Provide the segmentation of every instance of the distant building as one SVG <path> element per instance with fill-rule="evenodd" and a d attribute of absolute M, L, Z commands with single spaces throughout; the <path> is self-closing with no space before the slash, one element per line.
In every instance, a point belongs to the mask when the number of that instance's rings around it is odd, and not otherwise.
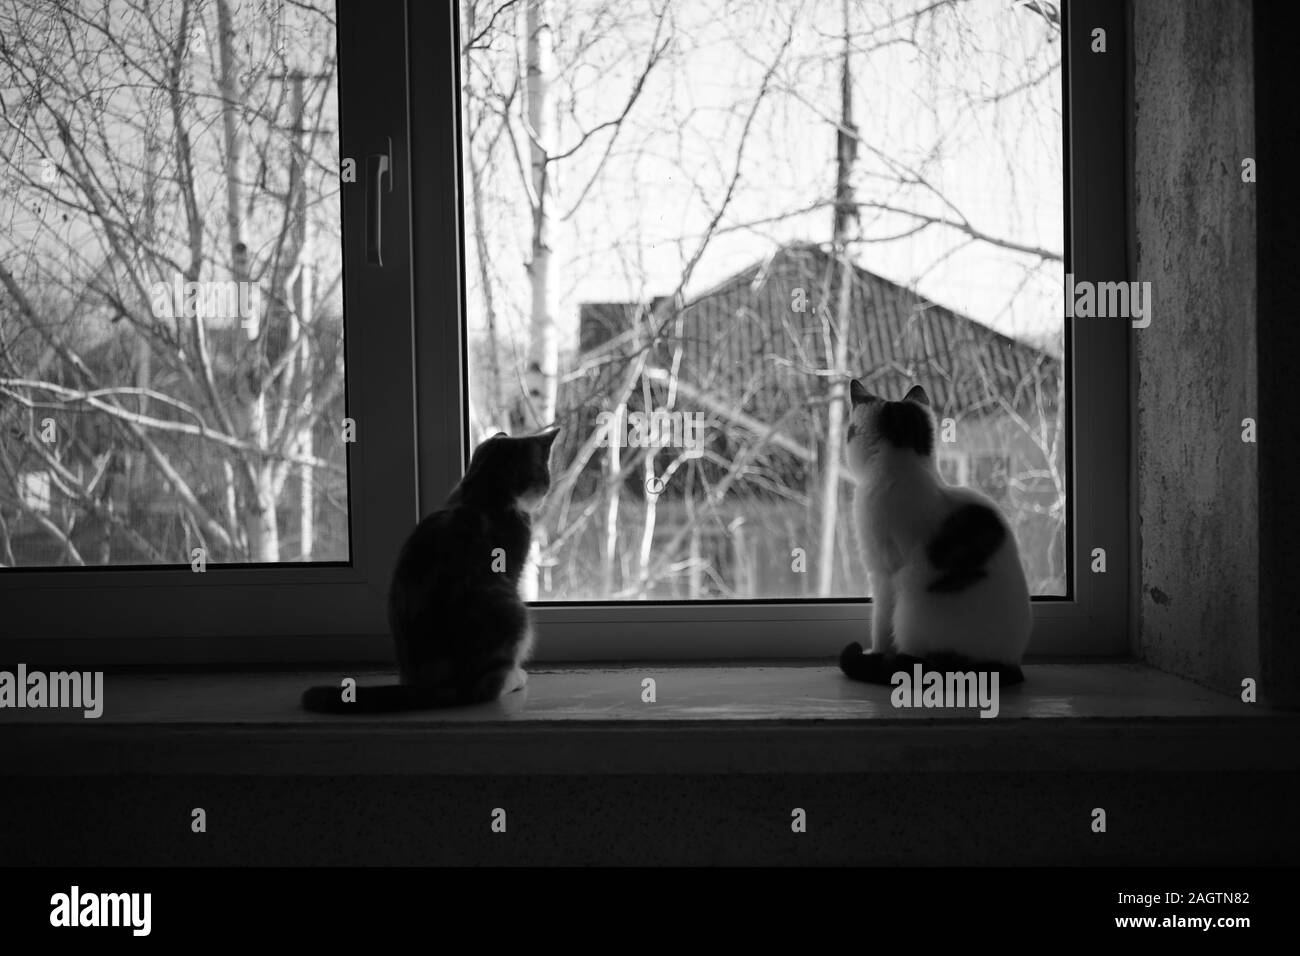
<path fill-rule="evenodd" d="M 806 587 L 809 575 L 791 579 L 787 543 L 810 549 L 808 516 L 818 509 L 817 461 L 824 451 L 825 408 L 834 381 L 828 347 L 838 311 L 841 271 L 829 252 L 813 244 L 788 245 L 672 310 L 662 298 L 642 304 L 590 303 L 580 306 L 579 350 L 566 365 L 558 403 L 565 427 L 560 453 L 570 460 L 611 415 L 616 390 L 653 321 L 664 326 L 626 403 L 628 413 L 658 411 L 665 427 L 676 413 L 704 415 L 704 457 L 681 465 L 655 498 L 655 543 L 677 536 L 739 457 L 747 461 L 744 474 L 733 477 L 723 501 L 691 535 L 711 539 L 690 544 L 708 561 L 732 567 L 754 596 Z M 914 382 L 925 386 L 952 442 L 937 442 L 940 471 L 950 483 L 972 484 L 994 497 L 1011 519 L 1040 586 L 1063 575 L 1063 441 L 1052 446 L 1062 392 L 1061 361 L 1055 356 L 932 302 L 859 266 L 853 266 L 847 316 L 847 371 L 885 398 L 899 398 Z M 581 476 L 575 501 L 608 489 L 610 465 L 629 456 L 598 448 Z M 640 470 L 623 478 L 629 505 L 646 497 L 644 473 Z M 659 474 L 687 449 L 661 446 L 656 463 Z M 845 471 L 841 494 L 847 503 L 852 481 Z M 846 565 L 849 587 L 857 571 Z"/>

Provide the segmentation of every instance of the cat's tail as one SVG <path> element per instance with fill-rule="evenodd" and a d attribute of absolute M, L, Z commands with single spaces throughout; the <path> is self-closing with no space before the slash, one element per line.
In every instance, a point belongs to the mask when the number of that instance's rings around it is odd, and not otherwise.
<path fill-rule="evenodd" d="M 359 686 L 346 692 L 339 686 L 315 686 L 307 689 L 302 695 L 301 702 L 303 709 L 313 712 L 336 714 L 368 714 L 449 707 L 468 703 L 456 689 L 447 687 L 422 687 L 406 684 Z"/>
<path fill-rule="evenodd" d="M 839 665 L 843 673 L 854 680 L 874 684 L 891 685 L 893 675 L 899 671 L 910 672 L 915 664 L 919 664 L 927 671 L 955 672 L 976 671 L 998 672 L 1000 686 L 1010 686 L 1023 682 L 1024 676 L 1020 666 L 997 662 L 981 662 L 956 654 L 938 654 L 926 659 L 900 654 L 864 653 L 860 643 L 854 642 L 844 648 L 840 656 Z"/>

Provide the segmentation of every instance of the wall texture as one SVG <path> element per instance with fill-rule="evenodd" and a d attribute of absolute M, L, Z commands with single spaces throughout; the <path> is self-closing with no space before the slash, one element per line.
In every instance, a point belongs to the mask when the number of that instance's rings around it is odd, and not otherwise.
<path fill-rule="evenodd" d="M 1132 43 L 1135 70 L 1132 127 L 1134 245 L 1130 252 L 1134 280 L 1151 282 L 1154 310 L 1150 327 L 1134 330 L 1136 380 L 1135 454 L 1141 593 L 1137 604 L 1139 652 L 1152 665 L 1228 692 L 1240 692 L 1242 677 L 1259 677 L 1258 530 L 1257 445 L 1242 442 L 1242 419 L 1258 419 L 1256 377 L 1256 227 L 1254 186 L 1241 181 L 1241 160 L 1253 155 L 1254 121 L 1251 3 L 1219 0 L 1133 0 Z"/>
<path fill-rule="evenodd" d="M 0 791 L 4 820 L 22 823 L 0 827 L 0 859 L 8 866 L 487 865 L 981 865 L 1253 866 L 1286 864 L 1300 858 L 1300 831 L 1291 824 L 1300 780 L 1295 773 L 1229 772 L 1209 767 L 1204 773 L 947 773 L 705 776 L 321 777 L 118 776 L 21 778 L 22 785 Z M 193 807 L 207 809 L 207 833 L 190 832 Z M 791 832 L 792 806 L 807 811 L 807 832 Z M 491 811 L 506 808 L 506 834 L 490 832 Z M 1094 807 L 1107 809 L 1107 832 L 1091 831 Z"/>

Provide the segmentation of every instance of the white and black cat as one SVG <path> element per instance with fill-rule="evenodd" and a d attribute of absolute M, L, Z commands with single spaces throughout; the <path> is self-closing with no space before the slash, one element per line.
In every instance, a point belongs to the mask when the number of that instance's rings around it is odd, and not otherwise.
<path fill-rule="evenodd" d="M 340 687 L 313 686 L 303 694 L 302 705 L 308 710 L 332 713 L 369 713 L 466 705 L 489 701 L 524 687 L 527 678 L 523 666 L 531 653 L 533 637 L 528 610 L 517 589 L 532 541 L 532 513 L 550 489 L 549 454 L 560 429 L 552 428 L 533 436 L 510 437 L 501 432 L 476 447 L 466 473 L 442 507 L 418 523 L 401 550 L 389 591 L 388 617 L 399 664 L 400 684 L 356 687 L 354 700 L 345 700 Z"/>
<path fill-rule="evenodd" d="M 850 421 L 846 438 L 848 465 L 857 482 L 852 514 L 872 591 L 872 650 L 867 654 L 857 641 L 843 650 L 839 665 L 847 676 L 864 682 L 888 684 L 895 670 L 909 670 L 917 661 L 934 670 L 997 670 L 1003 686 L 1024 680 L 1020 665 L 1032 628 L 1030 597 L 1015 538 L 1006 519 L 989 499 L 974 489 L 947 485 L 939 475 L 934 454 L 935 420 L 925 389 L 914 385 L 900 401 L 884 401 L 855 380 L 850 385 Z"/>

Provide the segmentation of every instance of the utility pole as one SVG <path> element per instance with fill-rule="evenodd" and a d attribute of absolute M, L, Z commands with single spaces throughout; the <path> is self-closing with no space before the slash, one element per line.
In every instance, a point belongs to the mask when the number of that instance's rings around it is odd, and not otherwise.
<path fill-rule="evenodd" d="M 841 114 L 836 133 L 837 156 L 835 198 L 833 211 L 832 254 L 840 273 L 835 321 L 829 336 L 833 345 L 829 363 L 833 377 L 827 416 L 826 440 L 822 466 L 822 503 L 818 563 L 818 597 L 829 597 L 833 586 L 841 468 L 843 455 L 846 382 L 842 377 L 848 360 L 849 323 L 852 298 L 854 271 L 848 251 L 849 228 L 858 219 L 851 179 L 857 148 L 857 129 L 853 122 L 852 103 L 851 37 L 849 0 L 842 0 L 843 44 L 841 71 Z"/>

